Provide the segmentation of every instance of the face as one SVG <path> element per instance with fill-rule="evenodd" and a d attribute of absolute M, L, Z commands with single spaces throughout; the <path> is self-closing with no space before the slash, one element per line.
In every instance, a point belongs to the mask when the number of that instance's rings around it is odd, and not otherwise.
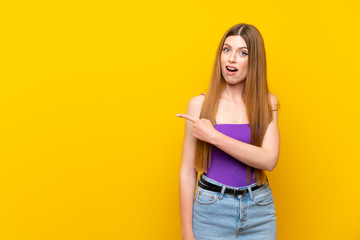
<path fill-rule="evenodd" d="M 248 51 L 247 46 L 243 38 L 239 36 L 228 36 L 225 40 L 222 50 L 221 57 L 221 68 L 222 74 L 226 82 L 230 84 L 236 84 L 245 80 L 247 75 L 248 59 Z"/>

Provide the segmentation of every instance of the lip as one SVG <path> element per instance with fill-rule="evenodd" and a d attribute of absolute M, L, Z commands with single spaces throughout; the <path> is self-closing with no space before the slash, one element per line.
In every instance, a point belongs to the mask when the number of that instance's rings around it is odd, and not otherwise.
<path fill-rule="evenodd" d="M 238 70 L 235 66 L 229 65 L 224 66 L 227 67 L 234 68 Z"/>
<path fill-rule="evenodd" d="M 226 74 L 230 76 L 234 75 L 239 71 L 233 72 L 228 71 L 226 67 L 228 66 L 229 67 L 234 67 L 230 65 L 226 65 L 225 68 Z"/>

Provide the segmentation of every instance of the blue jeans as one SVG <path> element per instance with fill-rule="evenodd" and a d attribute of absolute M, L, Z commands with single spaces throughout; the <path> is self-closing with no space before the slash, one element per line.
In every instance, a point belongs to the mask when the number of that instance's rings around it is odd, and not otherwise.
<path fill-rule="evenodd" d="M 250 187 L 256 186 L 256 183 L 246 186 L 236 188 L 222 184 L 202 174 L 202 177 L 207 181 L 218 186 L 222 187 L 222 192 L 216 192 L 204 189 L 197 185 L 196 194 L 193 206 L 193 231 L 196 240 L 234 240 L 238 239 L 251 240 L 272 240 L 277 239 L 277 232 L 275 208 L 273 194 L 268 182 L 256 190 L 251 191 Z M 245 195 L 236 195 L 224 193 L 225 188 L 238 189 L 247 189 L 250 191 Z"/>

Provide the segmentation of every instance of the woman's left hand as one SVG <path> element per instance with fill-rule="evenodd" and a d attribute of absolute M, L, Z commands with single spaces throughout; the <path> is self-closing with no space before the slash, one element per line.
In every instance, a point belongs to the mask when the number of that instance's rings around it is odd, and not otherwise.
<path fill-rule="evenodd" d="M 198 119 L 196 119 L 188 115 L 182 114 L 176 114 L 176 116 L 184 118 L 193 122 L 193 136 L 198 139 L 205 142 L 212 143 L 212 141 L 218 132 L 214 127 L 210 121 L 210 120 L 204 118 Z"/>

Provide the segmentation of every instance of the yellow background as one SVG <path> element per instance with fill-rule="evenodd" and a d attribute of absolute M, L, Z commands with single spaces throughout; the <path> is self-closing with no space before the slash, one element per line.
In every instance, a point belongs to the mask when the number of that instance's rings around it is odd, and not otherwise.
<path fill-rule="evenodd" d="M 359 172 L 359 62 L 360 50 L 359 43 L 360 1 L 305 1 L 300 2 L 278 1 L 54 1 L 3 1 L 0 6 L 1 76 L 0 89 L 0 239 L 55 239 L 181 239 L 178 184 L 185 119 L 175 117 L 175 113 L 185 113 L 188 100 L 192 97 L 206 92 L 217 45 L 227 29 L 238 23 L 249 23 L 255 25 L 264 37 L 267 56 L 269 88 L 280 100 L 279 119 L 281 146 L 279 162 L 274 171 L 267 173 L 274 195 L 277 214 L 279 239 L 360 239 L 359 221 L 360 207 Z"/>

